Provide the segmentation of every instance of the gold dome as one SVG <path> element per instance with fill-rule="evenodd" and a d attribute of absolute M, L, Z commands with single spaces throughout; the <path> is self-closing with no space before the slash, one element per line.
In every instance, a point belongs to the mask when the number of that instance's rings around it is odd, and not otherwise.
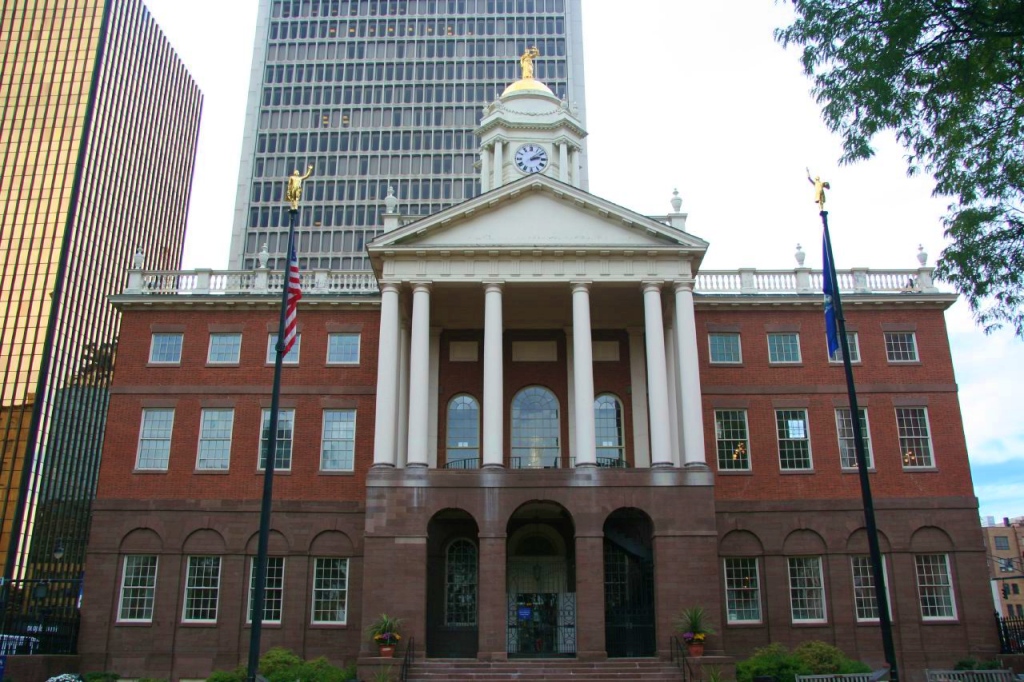
<path fill-rule="evenodd" d="M 540 92 L 554 97 L 554 93 L 544 84 L 539 80 L 532 78 L 523 78 L 509 85 L 502 94 L 501 97 L 518 92 Z"/>

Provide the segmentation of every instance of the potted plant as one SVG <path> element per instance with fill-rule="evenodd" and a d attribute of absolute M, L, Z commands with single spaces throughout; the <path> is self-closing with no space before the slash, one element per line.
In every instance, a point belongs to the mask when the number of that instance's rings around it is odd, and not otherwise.
<path fill-rule="evenodd" d="M 714 634 L 714 630 L 710 627 L 708 612 L 704 607 L 696 606 L 684 609 L 674 621 L 674 626 L 681 634 L 682 639 L 686 643 L 689 655 L 696 657 L 704 656 L 704 645 L 707 635 Z"/>
<path fill-rule="evenodd" d="M 391 658 L 394 656 L 395 648 L 401 638 L 399 630 L 402 624 L 401 620 L 382 613 L 371 625 L 369 629 L 369 633 L 373 642 L 377 644 L 379 648 L 379 656 L 386 658 Z"/>

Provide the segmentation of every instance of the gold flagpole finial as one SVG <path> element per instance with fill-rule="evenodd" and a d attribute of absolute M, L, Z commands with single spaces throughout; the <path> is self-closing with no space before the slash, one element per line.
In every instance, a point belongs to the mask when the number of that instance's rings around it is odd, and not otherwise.
<path fill-rule="evenodd" d="M 285 199 L 290 203 L 292 211 L 297 211 L 299 202 L 302 196 L 302 182 L 311 176 L 313 169 L 313 165 L 309 165 L 305 175 L 301 175 L 298 169 L 294 170 L 292 175 L 288 178 Z"/>
<path fill-rule="evenodd" d="M 812 178 L 808 167 L 806 169 L 808 181 L 814 186 L 814 200 L 819 206 L 819 211 L 824 211 L 824 207 L 826 200 L 825 190 L 830 188 L 829 182 L 820 180 L 820 176 L 815 176 Z"/>

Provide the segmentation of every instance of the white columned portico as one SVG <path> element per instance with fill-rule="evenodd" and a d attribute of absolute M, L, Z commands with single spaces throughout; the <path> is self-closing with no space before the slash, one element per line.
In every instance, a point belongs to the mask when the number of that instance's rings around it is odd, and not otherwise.
<path fill-rule="evenodd" d="M 400 327 L 400 354 L 398 380 L 397 436 L 396 447 L 396 467 L 401 468 L 406 467 L 408 460 L 408 454 L 407 450 L 409 418 L 408 410 L 409 406 L 409 380 L 410 358 L 410 329 L 403 323 Z"/>
<path fill-rule="evenodd" d="M 673 467 L 671 433 L 669 423 L 670 416 L 663 320 L 661 302 L 661 282 L 643 282 L 649 402 L 651 448 L 651 467 Z"/>
<path fill-rule="evenodd" d="M 399 355 L 400 346 L 399 333 L 399 290 L 397 282 L 380 282 L 381 302 L 380 331 L 379 338 L 374 449 L 374 466 L 394 467 L 396 458 L 396 429 L 397 423 Z"/>
<path fill-rule="evenodd" d="M 428 463 L 428 440 L 430 317 L 430 282 L 415 282 L 413 290 L 413 307 L 410 352 L 409 388 L 408 467 L 425 467 Z"/>
<path fill-rule="evenodd" d="M 675 298 L 675 321 L 676 363 L 680 388 L 683 441 L 683 460 L 685 466 L 706 466 L 702 408 L 702 398 L 699 374 L 698 352 L 693 293 L 694 279 L 687 279 L 674 282 Z"/>
<path fill-rule="evenodd" d="M 596 450 L 592 337 L 589 294 L 590 281 L 572 282 L 573 320 L 573 366 L 575 421 L 575 454 L 577 467 L 596 466 Z"/>
<path fill-rule="evenodd" d="M 483 413 L 483 467 L 500 467 L 504 466 L 503 437 L 503 345 L 502 282 L 485 282 L 484 366 Z"/>

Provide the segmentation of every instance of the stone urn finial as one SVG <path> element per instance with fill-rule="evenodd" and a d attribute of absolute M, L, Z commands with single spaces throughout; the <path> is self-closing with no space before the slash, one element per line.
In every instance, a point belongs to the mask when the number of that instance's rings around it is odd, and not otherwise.
<path fill-rule="evenodd" d="M 258 254 L 258 258 L 261 269 L 266 269 L 270 254 L 269 255 L 268 244 L 264 243 L 261 250 Z"/>
<path fill-rule="evenodd" d="M 796 251 L 794 255 L 797 262 L 798 267 L 803 267 L 805 262 L 806 254 L 802 249 L 801 243 L 796 245 Z"/>
<path fill-rule="evenodd" d="M 673 196 L 671 200 L 671 204 L 675 213 L 679 213 L 681 209 L 682 204 L 682 200 L 680 196 L 677 187 L 673 191 Z"/>
<path fill-rule="evenodd" d="M 394 193 L 394 186 L 389 186 L 387 190 L 387 195 L 384 201 L 387 214 L 395 214 L 397 210 L 398 200 Z"/>
<path fill-rule="evenodd" d="M 145 260 L 144 251 L 140 245 L 133 256 L 133 268 L 137 270 L 142 270 L 145 264 Z"/>
<path fill-rule="evenodd" d="M 925 266 L 927 261 L 928 255 L 924 250 L 923 245 L 919 244 L 918 251 L 916 255 L 918 261 L 921 267 Z"/>

